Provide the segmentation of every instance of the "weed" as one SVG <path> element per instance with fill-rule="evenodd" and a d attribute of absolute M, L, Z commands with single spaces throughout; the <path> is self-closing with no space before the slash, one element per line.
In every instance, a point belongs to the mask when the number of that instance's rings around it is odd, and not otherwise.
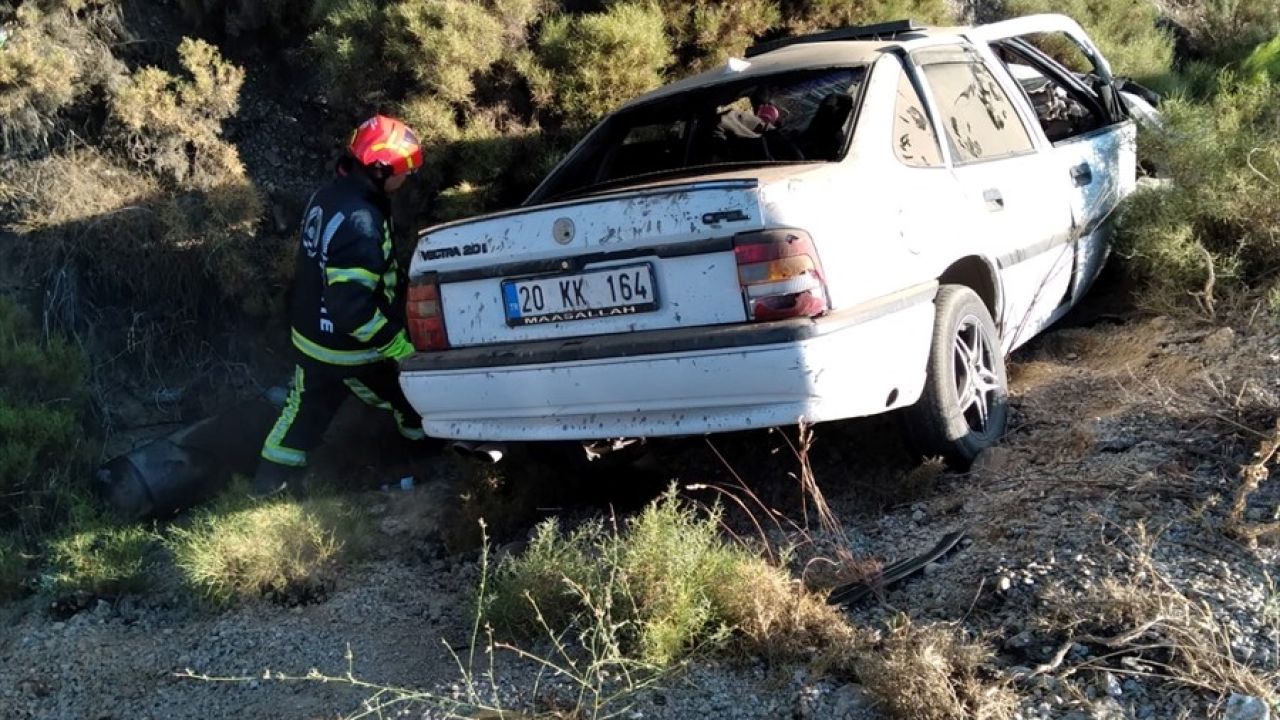
<path fill-rule="evenodd" d="M 542 524 L 526 552 L 501 563 L 496 571 L 488 605 L 500 630 L 522 627 L 567 627 L 583 618 L 585 597 L 602 604 L 607 599 L 615 616 L 624 620 L 627 631 L 619 634 L 625 650 L 640 661 L 658 667 L 668 667 L 693 649 L 731 640 L 745 651 L 770 656 L 794 657 L 827 640 L 838 650 L 852 642 L 853 633 L 833 610 L 809 595 L 782 571 L 741 546 L 721 539 L 719 508 L 704 515 L 685 505 L 670 491 L 620 528 L 609 528 L 601 523 L 589 523 L 566 535 L 553 523 Z"/>
<path fill-rule="evenodd" d="M 121 526 L 104 517 L 86 502 L 79 502 L 72 510 L 71 515 L 63 530 L 48 543 L 48 574 L 41 578 L 45 588 L 58 596 L 78 595 L 91 597 L 112 596 L 144 590 L 150 583 L 153 571 L 151 557 L 159 537 L 151 530 L 142 526 Z"/>
<path fill-rule="evenodd" d="M 1259 539 L 1271 537 L 1280 538 L 1280 522 L 1274 521 L 1267 523 L 1251 523 L 1245 520 L 1245 513 L 1250 497 L 1270 475 L 1269 467 L 1280 454 L 1280 420 L 1277 421 L 1272 437 L 1263 441 L 1255 456 L 1255 461 L 1242 467 L 1240 471 L 1240 484 L 1237 489 L 1224 526 L 1228 535 L 1255 546 Z"/>
<path fill-rule="evenodd" d="M 29 316 L 11 300 L 0 296 L 0 527 L 26 522 L 41 522 L 47 493 L 58 477 L 53 467 L 79 461 L 84 451 L 82 421 L 87 401 L 85 387 L 86 361 L 79 348 L 58 337 L 41 339 Z"/>
<path fill-rule="evenodd" d="M 1125 553 L 1133 569 L 1122 577 L 1110 576 L 1072 593 L 1057 587 L 1046 595 L 1045 612 L 1038 620 L 1044 630 L 1066 638 L 1050 661 L 1033 669 L 1032 674 L 1056 673 L 1063 677 L 1087 670 L 1106 670 L 1117 674 L 1158 678 L 1203 691 L 1223 695 L 1234 692 L 1261 697 L 1268 705 L 1275 705 L 1280 674 L 1255 669 L 1235 658 L 1232 649 L 1232 631 L 1221 623 L 1207 603 L 1190 599 L 1165 577 L 1152 557 L 1157 539 L 1141 524 L 1127 534 L 1131 549 Z M 1078 643 L 1106 649 L 1074 665 L 1063 665 L 1068 651 Z"/>
<path fill-rule="evenodd" d="M 920 626 L 904 616 L 893 621 L 880 642 L 858 656 L 854 662 L 857 675 L 869 693 L 878 700 L 892 718 L 919 720 L 958 720 L 962 718 L 980 718 L 994 720 L 1012 717 L 1016 706 L 1016 697 L 1007 681 L 997 677 L 992 667 L 993 652 L 985 645 L 966 638 L 961 630 L 953 626 L 938 624 Z"/>
<path fill-rule="evenodd" d="M 304 598 L 324 588 L 336 564 L 361 552 L 366 518 L 336 498 L 318 498 L 301 501 L 281 499 L 258 502 L 250 500 L 244 487 L 235 486 L 212 505 L 195 513 L 189 526 L 172 528 L 166 540 L 180 572 L 194 592 L 216 605 L 268 595 L 281 599 Z"/>
<path fill-rule="evenodd" d="M 26 588 L 27 576 L 27 559 L 23 553 L 22 543 L 15 535 L 3 534 L 0 538 L 0 603 L 22 594 Z"/>

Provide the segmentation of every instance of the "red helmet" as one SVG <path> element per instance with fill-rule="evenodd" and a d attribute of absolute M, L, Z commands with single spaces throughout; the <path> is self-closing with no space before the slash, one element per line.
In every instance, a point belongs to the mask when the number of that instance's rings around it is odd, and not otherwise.
<path fill-rule="evenodd" d="M 423 163 L 423 151 L 416 135 L 401 121 L 381 115 L 376 115 L 363 123 L 354 131 L 349 142 L 348 149 L 357 162 L 368 167 L 387 167 L 391 176 L 406 174 L 417 170 Z"/>

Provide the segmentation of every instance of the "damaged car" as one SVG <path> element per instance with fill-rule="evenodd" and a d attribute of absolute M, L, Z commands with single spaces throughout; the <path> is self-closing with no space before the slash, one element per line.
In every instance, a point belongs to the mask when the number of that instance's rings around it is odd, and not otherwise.
<path fill-rule="evenodd" d="M 1108 254 L 1108 218 L 1137 182 L 1134 114 L 1151 107 L 1124 87 L 1080 25 L 1063 15 L 1036 15 L 978 27 L 934 29 L 905 21 L 774 40 L 719 68 L 650 91 L 604 118 L 549 174 L 520 208 L 424 229 L 411 264 L 407 319 L 418 352 L 401 363 L 401 383 L 431 436 L 473 441 L 581 440 L 689 435 L 846 419 L 901 410 L 919 450 L 964 465 L 1002 436 L 1008 416 L 1005 356 L 1063 316 L 1088 292 Z"/>

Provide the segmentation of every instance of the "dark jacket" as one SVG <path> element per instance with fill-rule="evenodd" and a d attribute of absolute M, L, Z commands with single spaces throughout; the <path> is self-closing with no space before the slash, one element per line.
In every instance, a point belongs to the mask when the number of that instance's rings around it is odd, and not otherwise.
<path fill-rule="evenodd" d="M 293 345 L 307 357 L 330 365 L 357 366 L 396 357 L 390 348 L 403 336 L 404 285 L 392 249 L 389 199 L 358 171 L 336 179 L 313 194 L 303 218 L 300 245 L 295 264 L 291 320 Z"/>

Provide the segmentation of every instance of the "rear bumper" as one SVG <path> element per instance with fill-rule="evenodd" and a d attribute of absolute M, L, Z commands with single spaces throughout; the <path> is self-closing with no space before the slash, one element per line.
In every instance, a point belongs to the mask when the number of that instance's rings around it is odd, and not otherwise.
<path fill-rule="evenodd" d="M 401 382 L 407 397 L 423 417 L 423 427 L 431 436 L 472 440 L 555 440 L 700 434 L 870 415 L 914 403 L 922 388 L 933 319 L 935 284 L 929 283 L 817 320 L 802 319 L 765 324 L 697 328 L 471 348 L 415 355 L 401 363 Z"/>

